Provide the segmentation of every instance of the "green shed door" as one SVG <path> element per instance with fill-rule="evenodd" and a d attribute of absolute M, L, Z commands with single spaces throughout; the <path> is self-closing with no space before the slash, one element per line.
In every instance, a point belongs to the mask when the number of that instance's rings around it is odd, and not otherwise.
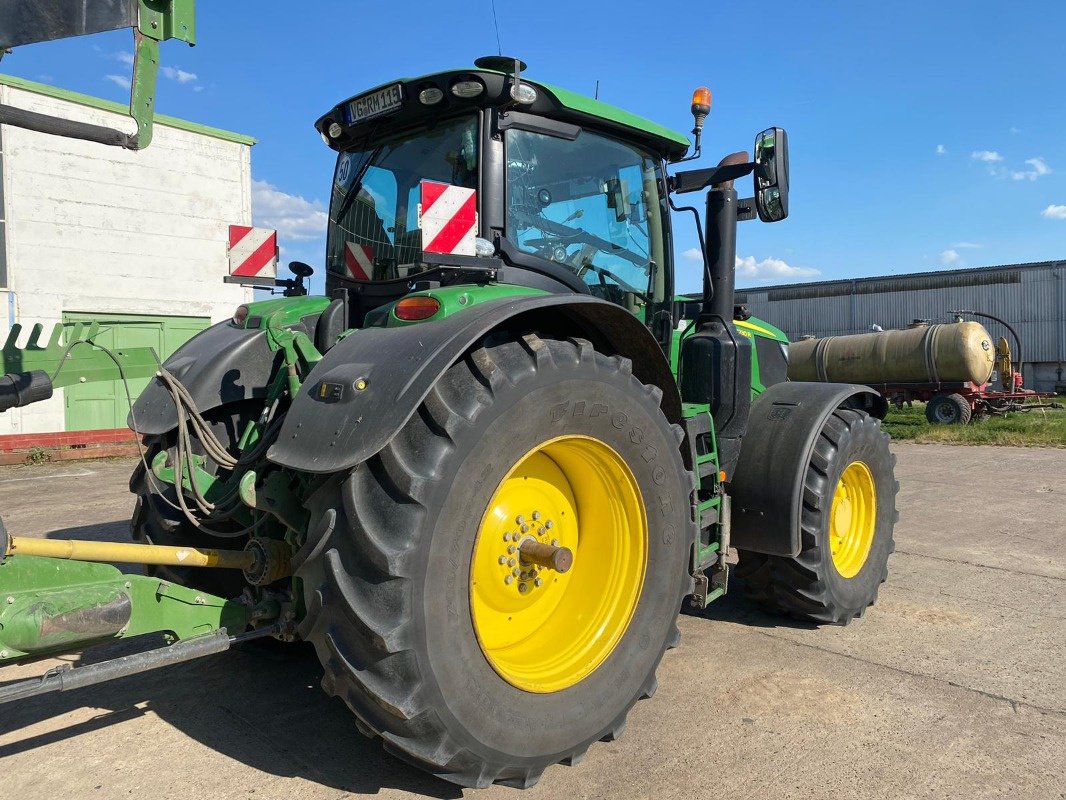
<path fill-rule="evenodd" d="M 190 338 L 210 325 L 210 319 L 201 317 L 156 316 L 65 312 L 62 319 L 66 323 L 98 321 L 103 329 L 96 339 L 98 343 L 111 349 L 148 346 L 154 348 L 163 361 Z M 122 381 L 76 384 L 65 388 L 65 422 L 67 431 L 125 428 L 129 408 Z M 129 380 L 130 395 L 135 399 L 147 384 L 148 378 Z"/>

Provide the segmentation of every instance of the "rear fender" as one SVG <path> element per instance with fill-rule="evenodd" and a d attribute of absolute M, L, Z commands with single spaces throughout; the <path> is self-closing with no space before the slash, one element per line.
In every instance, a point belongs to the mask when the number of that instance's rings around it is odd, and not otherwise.
<path fill-rule="evenodd" d="M 283 353 L 270 350 L 265 330 L 240 328 L 227 321 L 208 328 L 185 343 L 163 364 L 190 392 L 201 413 L 222 405 L 255 398 L 265 398 L 270 380 L 283 359 Z M 177 425 L 176 411 L 170 392 L 157 376 L 146 387 L 133 405 L 127 421 L 129 427 L 142 435 L 156 435 L 168 432 Z"/>
<path fill-rule="evenodd" d="M 800 527 L 804 478 L 818 436 L 826 420 L 838 408 L 853 408 L 883 419 L 884 398 L 872 389 L 859 385 L 804 382 L 786 382 L 773 385 L 754 400 L 739 457 L 729 488 L 732 501 L 731 545 L 739 549 L 794 558 L 801 550 Z"/>
<path fill-rule="evenodd" d="M 624 355 L 632 360 L 634 375 L 644 382 L 662 388 L 661 407 L 670 422 L 681 422 L 681 399 L 663 352 L 647 328 L 626 309 L 590 296 L 566 294 L 513 297 L 481 303 L 437 321 L 401 327 L 372 327 L 358 330 L 331 348 L 307 376 L 285 419 L 277 439 L 267 452 L 267 459 L 284 467 L 312 473 L 330 473 L 348 469 L 362 462 L 383 448 L 411 417 L 434 384 L 447 369 L 494 330 L 585 337 L 604 353 Z"/>

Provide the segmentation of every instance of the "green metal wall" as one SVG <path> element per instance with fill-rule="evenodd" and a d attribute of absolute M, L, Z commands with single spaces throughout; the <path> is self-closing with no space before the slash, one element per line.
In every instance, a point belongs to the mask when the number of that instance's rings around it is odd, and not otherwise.
<path fill-rule="evenodd" d="M 63 322 L 77 322 L 98 321 L 104 329 L 96 340 L 101 345 L 116 350 L 128 347 L 148 346 L 154 348 L 161 359 L 165 359 L 190 338 L 210 325 L 210 320 L 205 317 L 99 314 L 88 312 L 64 312 Z M 129 407 L 122 381 L 75 384 L 65 389 L 65 425 L 67 431 L 125 428 Z M 130 394 L 135 399 L 149 379 L 143 378 L 129 381 Z"/>

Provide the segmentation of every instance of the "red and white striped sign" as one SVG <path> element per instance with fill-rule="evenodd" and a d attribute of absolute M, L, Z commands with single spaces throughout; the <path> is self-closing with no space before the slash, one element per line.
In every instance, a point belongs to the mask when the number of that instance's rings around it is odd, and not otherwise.
<path fill-rule="evenodd" d="M 475 256 L 475 239 L 477 222 L 476 201 L 476 190 L 424 180 L 421 183 L 421 202 L 419 208 L 419 223 L 422 233 L 422 248 L 425 252 Z"/>
<path fill-rule="evenodd" d="M 363 245 L 350 241 L 346 243 L 345 258 L 345 264 L 350 276 L 354 279 L 362 281 L 372 280 L 374 251 L 370 245 Z"/>
<path fill-rule="evenodd" d="M 236 225 L 230 225 L 228 253 L 230 275 L 235 277 L 252 278 L 275 278 L 277 273 L 278 255 L 277 230 Z"/>

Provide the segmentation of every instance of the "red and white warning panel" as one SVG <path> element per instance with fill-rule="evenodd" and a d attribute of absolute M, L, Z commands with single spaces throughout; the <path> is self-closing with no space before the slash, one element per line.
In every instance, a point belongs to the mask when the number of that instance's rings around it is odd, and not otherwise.
<path fill-rule="evenodd" d="M 419 223 L 422 234 L 422 251 L 427 252 L 471 256 L 475 256 L 475 240 L 477 225 L 476 190 L 425 180 L 421 182 L 421 202 L 419 208 Z"/>
<path fill-rule="evenodd" d="M 272 285 L 277 275 L 278 255 L 277 230 L 237 225 L 229 225 L 228 257 L 230 277 L 227 282 L 254 284 L 258 283 Z"/>
<path fill-rule="evenodd" d="M 346 245 L 345 256 L 345 266 L 351 278 L 362 281 L 372 280 L 374 251 L 371 246 L 349 241 Z"/>

